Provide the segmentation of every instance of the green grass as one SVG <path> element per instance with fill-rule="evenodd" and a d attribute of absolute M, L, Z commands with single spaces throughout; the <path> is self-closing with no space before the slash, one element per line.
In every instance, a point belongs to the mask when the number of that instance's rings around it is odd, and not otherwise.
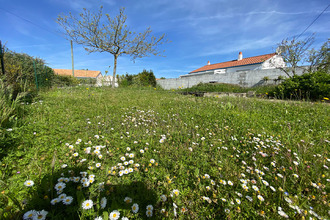
<path fill-rule="evenodd" d="M 29 112 L 22 120 L 22 126 L 16 127 L 11 131 L 1 130 L 2 142 L 11 141 L 12 145 L 1 155 L 0 182 L 0 219 L 21 219 L 23 214 L 31 210 L 46 210 L 48 219 L 93 219 L 98 216 L 103 216 L 105 220 L 113 210 L 118 210 L 121 217 L 125 216 L 131 219 L 147 219 L 146 206 L 153 205 L 152 219 L 174 219 L 176 212 L 177 219 L 280 219 L 279 209 L 292 219 L 329 217 L 329 140 L 329 121 L 330 109 L 328 104 L 300 102 L 273 102 L 266 100 L 235 98 L 203 98 L 179 95 L 175 93 L 153 89 L 68 88 L 42 92 L 39 101 L 31 105 L 24 105 L 25 110 Z M 61 181 L 67 182 L 63 192 L 74 199 L 70 205 L 66 205 L 61 202 L 52 205 L 51 201 L 60 195 L 55 187 Z M 85 171 L 91 182 L 88 187 L 84 187 L 81 182 L 75 184 L 74 177 L 82 179 Z M 81 203 L 90 199 L 94 204 L 91 209 L 84 210 Z M 132 168 L 132 173 L 120 175 L 121 165 L 124 169 Z M 23 185 L 26 180 L 32 180 L 34 184 L 31 188 Z M 136 203 L 139 207 L 138 212 L 134 214 L 131 207 Z M 105 208 L 100 205 L 102 198 L 106 198 L 107 202 Z M 99 148 L 102 159 L 93 151 Z M 127 196 L 131 199 L 131 204 L 124 201 Z M 160 200 L 162 195 L 166 195 L 166 201 Z"/>

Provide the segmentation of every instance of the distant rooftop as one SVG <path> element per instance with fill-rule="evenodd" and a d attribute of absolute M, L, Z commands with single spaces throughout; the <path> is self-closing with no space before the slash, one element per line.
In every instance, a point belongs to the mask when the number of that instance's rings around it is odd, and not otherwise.
<path fill-rule="evenodd" d="M 246 65 L 257 64 L 262 63 L 277 54 L 275 53 L 270 53 L 272 54 L 268 54 L 251 57 L 234 60 L 220 63 L 213 64 L 209 64 L 195 70 L 189 73 L 193 73 L 205 71 L 218 69 L 222 69 L 232 67 L 242 66 Z"/>
<path fill-rule="evenodd" d="M 85 70 L 74 70 L 74 77 L 85 78 L 95 78 L 101 74 L 101 71 Z M 53 69 L 55 73 L 55 74 L 65 76 L 72 76 L 72 70 L 70 69 Z"/>

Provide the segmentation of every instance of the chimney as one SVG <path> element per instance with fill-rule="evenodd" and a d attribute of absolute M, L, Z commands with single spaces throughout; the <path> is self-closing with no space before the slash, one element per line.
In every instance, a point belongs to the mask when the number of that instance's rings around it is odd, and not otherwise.
<path fill-rule="evenodd" d="M 210 65 L 210 61 L 209 62 L 208 60 L 207 65 Z"/>
<path fill-rule="evenodd" d="M 243 58 L 242 52 L 239 52 L 238 59 L 238 61 L 242 60 Z"/>

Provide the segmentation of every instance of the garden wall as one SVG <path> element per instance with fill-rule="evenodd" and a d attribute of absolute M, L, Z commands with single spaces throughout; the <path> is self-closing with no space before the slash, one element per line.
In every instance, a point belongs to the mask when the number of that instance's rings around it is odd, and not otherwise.
<path fill-rule="evenodd" d="M 194 75 L 188 76 L 186 75 L 179 78 L 174 78 L 157 80 L 157 84 L 163 88 L 167 90 L 172 89 L 185 88 L 189 88 L 200 83 L 219 83 L 234 84 L 239 85 L 243 87 L 252 87 L 262 85 L 270 85 L 276 83 L 276 79 L 280 76 L 287 77 L 285 73 L 278 69 L 264 69 L 262 70 L 240 71 L 239 72 L 219 74 L 208 74 Z M 302 75 L 306 68 L 300 68 L 296 70 L 297 75 Z M 270 79 L 267 81 L 263 80 L 265 76 Z"/>

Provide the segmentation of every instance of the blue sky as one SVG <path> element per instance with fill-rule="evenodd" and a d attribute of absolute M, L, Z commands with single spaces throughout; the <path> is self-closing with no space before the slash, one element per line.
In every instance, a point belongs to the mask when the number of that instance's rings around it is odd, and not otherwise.
<path fill-rule="evenodd" d="M 132 31 L 140 32 L 151 26 L 154 36 L 159 36 L 164 33 L 170 42 L 164 45 L 160 49 L 165 51 L 162 56 L 155 56 L 138 59 L 132 62 L 130 57 L 124 56 L 118 58 L 117 74 L 136 74 L 145 69 L 153 71 L 157 77 L 176 78 L 207 64 L 207 62 L 216 63 L 237 59 L 238 54 L 241 50 L 244 57 L 255 56 L 274 52 L 278 43 L 286 38 L 299 35 L 330 3 L 330 1 L 321 0 L 200 0 L 68 0 L 0 0 L 0 40 L 11 50 L 24 53 L 44 59 L 49 67 L 71 69 L 71 57 L 70 42 L 63 37 L 61 27 L 55 22 L 58 15 L 71 13 L 78 15 L 84 7 L 95 12 L 100 5 L 104 5 L 104 12 L 113 16 L 117 15 L 121 7 L 125 7 L 128 25 Z M 107 69 L 112 75 L 113 61 L 113 55 L 106 53 L 96 53 L 88 54 L 81 45 L 74 44 L 74 51 L 75 69 L 100 70 L 103 75 Z M 330 37 L 330 8 L 328 8 L 312 26 L 302 35 L 301 39 L 315 32 L 316 37 L 313 47 L 317 49 Z"/>

